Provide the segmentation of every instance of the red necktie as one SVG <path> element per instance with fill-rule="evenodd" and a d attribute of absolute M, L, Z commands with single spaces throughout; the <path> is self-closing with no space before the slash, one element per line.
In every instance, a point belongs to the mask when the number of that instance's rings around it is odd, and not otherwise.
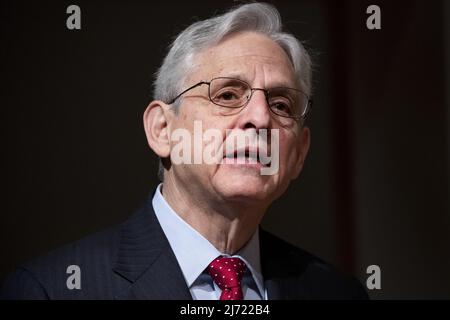
<path fill-rule="evenodd" d="M 241 281 L 246 269 L 246 265 L 241 259 L 237 258 L 229 258 L 220 256 L 211 262 L 208 267 L 208 271 L 214 281 L 219 287 L 222 291 L 220 298 L 220 300 L 243 300 L 243 294 L 241 286 Z"/>

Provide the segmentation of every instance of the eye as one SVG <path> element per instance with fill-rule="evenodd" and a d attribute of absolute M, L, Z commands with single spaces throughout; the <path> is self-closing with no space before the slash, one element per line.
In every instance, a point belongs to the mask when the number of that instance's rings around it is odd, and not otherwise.
<path fill-rule="evenodd" d="M 230 107 L 235 107 L 240 105 L 245 94 L 245 91 L 241 88 L 237 88 L 232 86 L 228 86 L 221 89 L 216 92 L 212 95 L 212 98 L 213 102 L 221 106 Z"/>
<path fill-rule="evenodd" d="M 224 101 L 227 101 L 239 99 L 239 98 L 236 93 L 230 90 L 228 91 L 220 92 L 216 97 L 216 99 Z"/>
<path fill-rule="evenodd" d="M 284 115 L 291 115 L 292 113 L 292 108 L 287 104 L 283 102 L 276 102 L 271 105 L 272 110 L 276 113 Z"/>

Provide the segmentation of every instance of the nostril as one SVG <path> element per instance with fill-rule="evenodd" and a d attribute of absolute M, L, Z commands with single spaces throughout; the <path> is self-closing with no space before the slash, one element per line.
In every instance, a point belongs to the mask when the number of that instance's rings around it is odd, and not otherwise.
<path fill-rule="evenodd" d="M 246 129 L 255 129 L 255 130 L 257 129 L 255 125 L 251 122 L 247 122 L 244 127 L 244 131 Z"/>

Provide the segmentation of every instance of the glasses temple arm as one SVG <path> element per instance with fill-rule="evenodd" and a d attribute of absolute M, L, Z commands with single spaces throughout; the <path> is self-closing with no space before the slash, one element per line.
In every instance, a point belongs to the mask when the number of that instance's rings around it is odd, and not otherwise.
<path fill-rule="evenodd" d="M 169 105 L 174 103 L 178 98 L 182 96 L 182 95 L 190 90 L 194 89 L 194 88 L 204 84 L 209 84 L 209 82 L 202 81 L 186 89 L 182 92 L 169 102 L 168 103 Z"/>

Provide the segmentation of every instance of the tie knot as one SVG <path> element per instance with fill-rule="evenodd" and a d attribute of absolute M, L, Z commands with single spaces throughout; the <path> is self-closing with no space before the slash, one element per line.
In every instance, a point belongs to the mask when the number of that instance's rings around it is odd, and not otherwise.
<path fill-rule="evenodd" d="M 240 287 L 242 278 L 246 270 L 246 264 L 242 260 L 238 258 L 218 257 L 211 262 L 208 267 L 208 271 L 214 281 L 222 290 L 231 288 L 236 287 Z"/>

